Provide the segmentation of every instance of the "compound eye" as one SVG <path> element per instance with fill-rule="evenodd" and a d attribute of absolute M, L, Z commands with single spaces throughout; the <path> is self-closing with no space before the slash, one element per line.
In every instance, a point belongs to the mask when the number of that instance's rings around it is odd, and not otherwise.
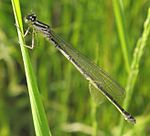
<path fill-rule="evenodd" d="M 31 18 L 32 23 L 33 22 L 36 21 L 36 15 L 32 15 Z"/>
<path fill-rule="evenodd" d="M 26 17 L 27 20 L 32 22 L 36 21 L 36 15 L 35 14 L 31 14 Z"/>

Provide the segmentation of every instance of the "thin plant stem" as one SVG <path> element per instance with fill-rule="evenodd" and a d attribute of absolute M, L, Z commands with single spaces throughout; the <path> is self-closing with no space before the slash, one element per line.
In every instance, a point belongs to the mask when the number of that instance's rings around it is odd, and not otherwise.
<path fill-rule="evenodd" d="M 23 26 L 21 13 L 19 0 L 12 0 L 12 5 L 15 18 L 17 29 L 18 37 L 20 45 L 22 55 L 25 71 L 27 82 L 28 89 L 29 93 L 30 100 L 32 113 L 35 130 L 35 132 L 37 136 L 51 136 L 51 133 L 48 126 L 48 121 L 47 121 L 45 112 L 44 107 L 42 103 L 40 94 L 38 89 L 36 80 L 35 75 L 33 71 L 31 63 L 27 49 L 23 46 L 25 45 L 24 38 L 22 34 L 23 34 Z"/>
<path fill-rule="evenodd" d="M 127 94 L 126 98 L 124 102 L 124 105 L 125 109 L 128 109 L 131 99 L 133 93 L 133 89 L 135 85 L 138 75 L 139 71 L 139 67 L 140 63 L 146 44 L 150 31 L 150 8 L 149 8 L 147 17 L 144 23 L 144 29 L 142 35 L 139 39 L 136 45 L 136 47 L 134 51 L 132 64 L 131 65 L 131 69 L 128 77 L 128 81 L 126 87 Z M 123 134 L 124 126 L 124 122 L 121 118 L 120 123 L 120 136 Z"/>
<path fill-rule="evenodd" d="M 127 39 L 127 35 L 125 27 L 125 19 L 123 7 L 122 0 L 112 0 L 113 4 L 114 13 L 115 15 L 115 19 L 118 31 L 118 35 L 120 40 L 121 46 L 122 51 L 125 64 L 125 67 L 128 74 L 130 70 L 129 58 L 129 55 L 127 49 L 128 42 Z"/>

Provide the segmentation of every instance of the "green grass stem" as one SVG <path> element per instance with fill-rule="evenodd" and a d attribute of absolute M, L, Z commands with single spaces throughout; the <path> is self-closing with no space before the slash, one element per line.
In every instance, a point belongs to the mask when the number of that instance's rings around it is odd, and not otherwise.
<path fill-rule="evenodd" d="M 49 131 L 48 123 L 46 117 L 46 116 L 43 105 L 41 99 L 41 98 L 37 85 L 34 73 L 32 67 L 32 66 L 29 55 L 27 50 L 24 46 L 25 44 L 24 39 L 22 34 L 24 33 L 23 30 L 23 26 L 21 13 L 19 0 L 12 0 L 11 3 L 12 1 L 13 10 L 15 18 L 17 29 L 18 37 L 20 45 L 22 55 L 25 71 L 27 82 L 27 83 L 29 94 L 31 106 L 33 119 L 35 130 L 36 135 L 39 136 L 51 136 L 50 129 Z"/>
<path fill-rule="evenodd" d="M 128 77 L 128 81 L 126 87 L 126 89 L 127 93 L 126 98 L 124 102 L 124 108 L 127 109 L 128 109 L 129 105 L 130 104 L 133 92 L 133 89 L 135 85 L 138 75 L 139 71 L 139 67 L 140 63 L 146 44 L 150 31 L 150 8 L 149 8 L 147 17 L 145 22 L 144 23 L 144 29 L 142 35 L 137 42 L 136 47 L 134 51 L 133 58 L 131 66 L 131 69 Z M 121 118 L 120 125 L 120 136 L 123 134 L 124 126 L 124 122 Z"/>
<path fill-rule="evenodd" d="M 112 0 L 113 4 L 113 8 L 115 16 L 115 19 L 118 31 L 118 35 L 120 40 L 122 52 L 123 52 L 123 56 L 124 60 L 127 73 L 129 73 L 130 69 L 129 58 L 128 50 L 127 49 L 128 43 L 127 39 L 127 35 L 125 27 L 125 19 L 123 7 L 122 0 Z"/>

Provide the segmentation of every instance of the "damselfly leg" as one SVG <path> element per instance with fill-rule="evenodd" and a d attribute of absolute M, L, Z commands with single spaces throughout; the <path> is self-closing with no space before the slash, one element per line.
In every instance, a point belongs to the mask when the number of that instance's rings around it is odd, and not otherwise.
<path fill-rule="evenodd" d="M 32 34 L 31 39 L 32 39 L 31 42 L 32 40 L 31 45 L 28 45 L 24 44 L 23 46 L 30 49 L 33 49 L 35 44 L 35 38 L 36 32 L 33 27 L 29 26 L 25 32 L 26 33 L 22 33 L 22 30 L 21 32 L 20 27 L 15 24 L 15 25 L 19 30 L 23 38 L 26 38 L 27 35 L 31 33 Z M 29 31 L 32 30 L 32 32 Z M 20 44 L 20 43 L 19 42 L 19 44 Z"/>
<path fill-rule="evenodd" d="M 34 30 L 35 29 L 29 26 L 25 32 L 24 37 L 24 38 L 30 33 L 30 29 L 32 29 L 32 33 L 31 31 L 32 35 L 31 39 L 32 38 L 31 46 L 29 45 L 23 45 L 26 47 L 30 49 L 33 49 L 35 46 L 34 47 L 35 43 L 35 37 L 36 31 Z"/>

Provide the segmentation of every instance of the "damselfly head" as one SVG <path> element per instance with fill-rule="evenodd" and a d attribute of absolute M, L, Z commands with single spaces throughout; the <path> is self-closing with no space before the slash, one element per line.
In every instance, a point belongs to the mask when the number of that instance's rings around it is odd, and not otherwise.
<path fill-rule="evenodd" d="M 25 17 L 25 22 L 29 23 L 30 21 L 32 23 L 36 21 L 36 15 L 34 14 L 30 14 Z"/>

